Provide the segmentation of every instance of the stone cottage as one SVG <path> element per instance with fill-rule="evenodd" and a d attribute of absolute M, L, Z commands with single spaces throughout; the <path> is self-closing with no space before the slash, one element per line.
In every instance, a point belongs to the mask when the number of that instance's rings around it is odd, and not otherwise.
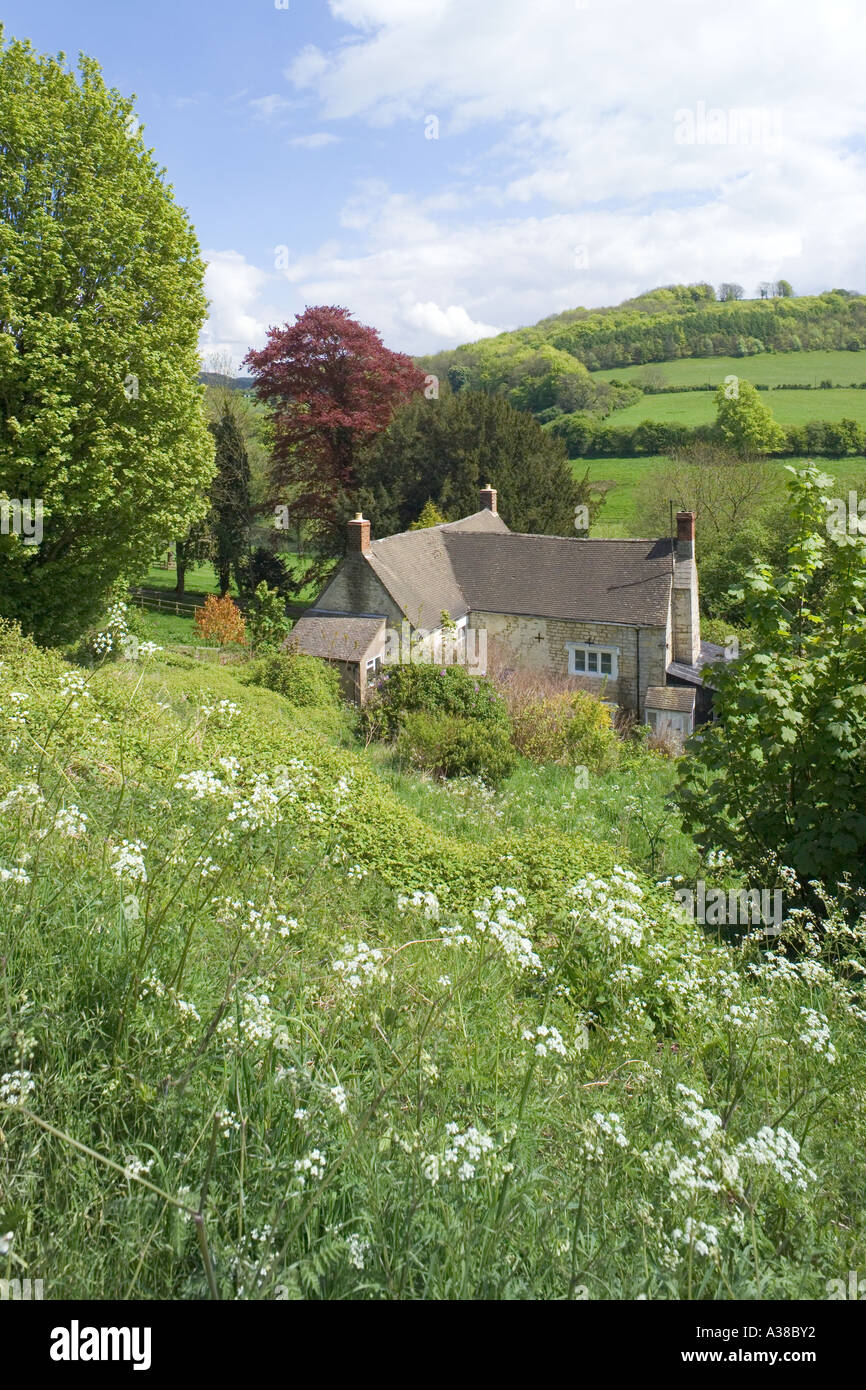
<path fill-rule="evenodd" d="M 480 490 L 479 511 L 458 521 L 372 540 L 369 521 L 359 515 L 349 522 L 346 555 L 314 605 L 299 619 L 288 640 L 299 649 L 330 661 L 340 669 L 346 694 L 360 703 L 381 667 L 395 660 L 441 660 L 442 649 L 475 656 L 492 647 L 507 666 L 549 673 L 635 714 L 659 732 L 684 736 L 709 716 L 711 692 L 702 679 L 702 667 L 724 658 L 723 649 L 701 641 L 693 512 L 678 512 L 676 539 L 597 539 L 513 533 L 498 514 L 496 490 L 489 486 Z"/>

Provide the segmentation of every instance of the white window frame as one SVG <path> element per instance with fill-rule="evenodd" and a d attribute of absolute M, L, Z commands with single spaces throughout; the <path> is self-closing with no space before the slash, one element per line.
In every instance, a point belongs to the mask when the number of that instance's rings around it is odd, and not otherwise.
<path fill-rule="evenodd" d="M 567 642 L 566 647 L 568 654 L 568 674 L 602 680 L 617 680 L 620 647 L 586 642 Z M 610 656 L 611 671 L 601 671 L 601 655 Z M 576 665 L 576 653 L 582 653 L 584 658 L 584 669 L 578 669 Z M 589 656 L 594 654 L 598 670 L 590 669 Z"/>

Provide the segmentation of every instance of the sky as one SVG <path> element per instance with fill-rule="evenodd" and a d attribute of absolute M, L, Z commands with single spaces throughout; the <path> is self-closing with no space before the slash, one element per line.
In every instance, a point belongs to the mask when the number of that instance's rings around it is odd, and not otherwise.
<path fill-rule="evenodd" d="M 206 261 L 210 315 L 201 342 L 206 362 L 218 353 L 238 367 L 246 351 L 311 304 L 339 304 L 379 331 L 390 348 L 421 355 L 524 325 L 569 308 L 613 304 L 659 284 L 736 281 L 753 297 L 760 281 L 787 278 L 797 294 L 866 287 L 866 82 L 866 7 L 861 0 L 448 0 L 41 0 L 0 0 L 5 37 L 29 38 L 39 51 L 96 57 L 108 84 L 135 98 L 144 136 L 194 223 Z"/>

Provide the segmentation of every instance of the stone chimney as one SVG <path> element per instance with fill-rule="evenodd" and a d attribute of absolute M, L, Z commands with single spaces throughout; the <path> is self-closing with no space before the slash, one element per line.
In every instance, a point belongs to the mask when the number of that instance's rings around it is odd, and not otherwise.
<path fill-rule="evenodd" d="M 497 504 L 497 492 L 488 482 L 487 486 L 481 489 L 479 495 L 479 510 L 490 510 L 494 515 L 498 515 Z"/>
<path fill-rule="evenodd" d="M 359 511 L 354 518 L 347 523 L 347 555 L 360 555 L 368 553 L 371 548 L 370 522 Z"/>
<path fill-rule="evenodd" d="M 695 520 L 695 512 L 678 512 L 676 516 L 677 526 L 677 555 L 683 558 L 694 558 Z"/>
<path fill-rule="evenodd" d="M 701 645 L 697 570 L 694 556 L 695 516 L 694 512 L 678 512 L 672 595 L 672 652 L 674 661 L 691 666 L 698 660 Z"/>

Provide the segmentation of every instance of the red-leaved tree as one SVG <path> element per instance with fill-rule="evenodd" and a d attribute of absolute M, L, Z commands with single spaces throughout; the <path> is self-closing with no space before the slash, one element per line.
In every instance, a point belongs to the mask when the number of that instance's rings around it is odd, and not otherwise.
<path fill-rule="evenodd" d="M 345 505 L 356 489 L 356 462 L 360 448 L 389 424 L 397 407 L 424 387 L 425 377 L 408 356 L 387 349 L 375 329 L 356 322 L 347 310 L 334 306 L 308 307 L 293 325 L 270 328 L 266 347 L 248 352 L 244 362 L 252 369 L 256 394 L 271 410 L 274 443 L 271 470 L 271 503 L 286 507 L 294 527 L 302 528 L 325 556 L 339 550 Z"/>

